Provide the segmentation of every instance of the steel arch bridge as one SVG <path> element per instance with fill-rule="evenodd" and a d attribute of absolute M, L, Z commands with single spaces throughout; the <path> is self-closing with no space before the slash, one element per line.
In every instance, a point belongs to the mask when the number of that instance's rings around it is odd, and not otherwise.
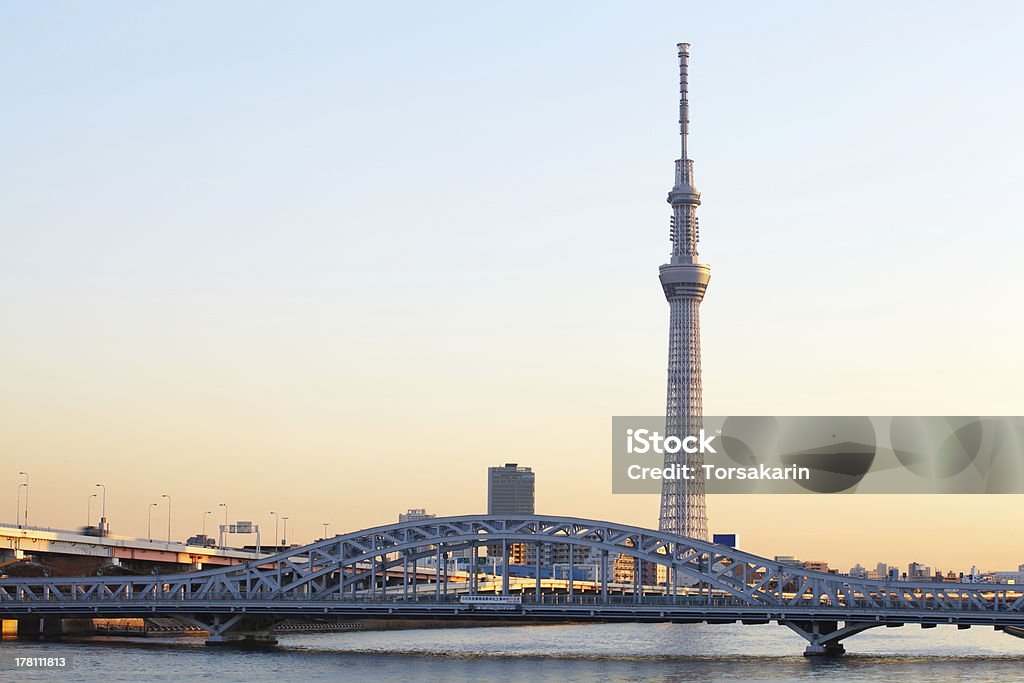
<path fill-rule="evenodd" d="M 0 617 L 24 619 L 107 616 L 179 616 L 212 632 L 208 644 L 242 639 L 273 642 L 270 629 L 286 618 L 328 619 L 375 618 L 432 619 L 498 619 L 510 621 L 653 621 L 763 624 L 773 622 L 786 625 L 808 641 L 807 654 L 841 654 L 840 640 L 869 628 L 917 623 L 927 628 L 940 624 L 983 625 L 1024 634 L 1024 587 L 1004 584 L 873 581 L 806 570 L 720 545 L 623 524 L 554 516 L 476 516 L 440 518 L 382 526 L 337 536 L 242 565 L 165 576 L 0 579 Z M 475 571 L 450 573 L 446 559 L 461 551 L 474 559 L 482 546 L 501 557 L 502 571 L 490 575 Z M 509 573 L 509 548 L 530 548 L 536 564 L 535 577 L 513 581 Z M 540 558 L 558 548 L 568 568 L 566 581 L 541 581 Z M 588 580 L 573 579 L 573 568 L 586 564 L 594 575 Z M 509 598 L 486 600 L 474 598 L 485 593 Z M 630 577 L 622 577 L 623 559 Z"/>

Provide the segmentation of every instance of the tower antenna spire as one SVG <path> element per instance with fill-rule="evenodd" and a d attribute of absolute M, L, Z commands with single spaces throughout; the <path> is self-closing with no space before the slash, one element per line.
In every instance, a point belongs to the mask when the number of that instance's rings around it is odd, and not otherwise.
<path fill-rule="evenodd" d="M 681 147 L 681 154 L 676 163 L 675 183 L 673 193 L 679 192 L 691 195 L 692 203 L 694 207 L 700 204 L 699 195 L 695 187 L 693 162 L 688 155 L 689 113 L 688 88 L 688 64 L 690 43 L 678 43 L 677 48 L 680 73 L 680 85 L 679 120 Z"/>
<path fill-rule="evenodd" d="M 688 63 L 690 43 L 677 43 L 680 73 L 680 108 L 679 119 L 681 142 L 681 159 L 685 162 L 688 158 L 687 142 L 688 142 L 689 115 L 688 102 Z"/>

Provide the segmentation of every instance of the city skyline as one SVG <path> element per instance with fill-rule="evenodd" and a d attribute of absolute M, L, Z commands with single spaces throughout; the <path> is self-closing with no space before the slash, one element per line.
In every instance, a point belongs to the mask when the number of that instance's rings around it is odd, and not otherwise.
<path fill-rule="evenodd" d="M 1024 564 L 1017 564 L 1015 569 L 1011 566 L 978 566 L 969 554 L 946 565 L 931 565 L 913 560 L 890 562 L 881 557 L 860 558 L 847 567 L 840 561 L 835 561 L 821 553 L 808 555 L 801 559 L 797 555 L 779 554 L 774 555 L 776 561 L 793 563 L 806 568 L 853 576 L 857 575 L 855 569 L 859 567 L 863 569 L 873 564 L 878 566 L 899 567 L 919 565 L 926 571 L 921 575 L 928 578 L 932 577 L 932 569 L 944 575 L 949 572 L 967 575 L 975 570 L 982 575 L 1001 574 L 1012 575 L 1017 578 L 1016 583 L 1024 583 Z M 491 500 L 491 480 L 495 471 L 512 469 L 534 474 L 529 466 L 512 463 L 507 463 L 503 466 L 488 466 L 484 492 L 485 508 L 488 508 Z M 426 520 L 438 517 L 427 507 L 407 507 L 397 517 L 399 522 Z M 202 532 L 192 528 L 188 519 L 182 522 L 183 531 L 174 533 L 173 542 L 184 543 L 187 536 L 206 534 L 206 516 L 212 514 L 212 511 L 204 511 L 201 518 Z M 310 533 L 306 535 L 300 531 L 297 539 L 294 533 L 289 534 L 288 545 L 296 546 L 324 538 L 323 534 Z M 247 520 L 244 515 L 229 518 L 240 524 L 251 523 L 258 526 L 264 519 L 257 513 Z M 330 523 L 320 522 L 314 525 L 302 520 L 297 520 L 300 524 L 300 528 L 313 527 L 323 528 Z M 501 510 L 505 514 L 534 514 L 533 510 L 524 509 L 514 513 L 510 511 L 514 505 L 507 510 Z M 332 533 L 343 534 L 355 531 L 355 529 L 335 529 Z M 366 524 L 366 528 L 385 525 L 388 520 L 382 520 L 378 523 Z M 31 526 L 36 527 L 47 528 L 47 524 L 33 520 Z M 91 519 L 98 522 L 101 513 L 97 508 Z M 18 515 L 22 514 L 24 504 L 19 496 L 18 502 L 19 508 Z M 136 537 L 129 534 L 122 534 L 114 530 L 111 535 L 116 536 Z M 227 515 L 230 507 L 222 511 L 225 515 L 225 524 L 229 524 Z M 160 504 L 151 502 L 147 507 L 147 511 Z M 138 535 L 138 539 L 149 536 L 152 541 L 154 534 Z M 161 525 L 168 518 L 164 516 L 156 521 Z M 270 520 L 280 513 L 270 512 Z M 178 529 L 179 520 L 172 518 L 175 522 L 175 529 Z M 89 510 L 93 509 L 91 501 L 87 500 Z M 745 547 L 741 538 L 737 547 Z M 151 527 L 153 520 L 148 516 L 148 523 Z M 787 551 L 787 548 L 777 548 L 776 551 Z M 530 484 L 531 490 L 534 481 L 531 475 Z M 485 509 L 486 514 L 493 514 L 490 509 Z M 225 508 L 226 504 L 220 503 L 219 508 Z M 226 547 L 243 547 L 239 545 L 230 545 Z M 51 527 L 61 531 L 62 527 Z M 278 518 L 288 520 L 289 516 Z M 89 498 L 96 497 L 96 494 L 91 494 Z M 891 496 L 878 496 L 886 499 Z M 850 556 L 843 554 L 843 559 Z M 264 542 L 264 546 L 272 544 Z M 542 510 L 537 514 L 544 514 Z M 455 515 L 467 514 L 463 512 Z M 23 477 L 27 473 L 21 473 Z M 73 530 L 73 526 L 68 528 Z"/>
<path fill-rule="evenodd" d="M 1016 257 L 1024 247 L 1014 199 L 1024 153 L 1016 123 L 1024 113 L 1012 48 L 1022 9 L 994 2 L 985 13 L 943 2 L 925 9 L 879 5 L 859 13 L 801 4 L 735 11 L 664 3 L 592 14 L 563 7 L 509 16 L 504 25 L 481 33 L 473 8 L 444 20 L 413 4 L 397 15 L 316 6 L 304 14 L 206 9 L 192 17 L 156 7 L 67 8 L 66 25 L 29 6 L 2 10 L 20 29 L 0 44 L 10 96 L 0 142 L 8 162 L 1 172 L 0 333 L 4 339 L 0 492 L 13 499 L 23 470 L 31 473 L 31 523 L 59 527 L 80 526 L 96 481 L 106 483 L 112 533 L 145 536 L 147 505 L 173 495 L 176 536 L 198 532 L 203 512 L 227 501 L 234 517 L 271 525 L 270 509 L 291 516 L 290 537 L 316 538 L 325 519 L 339 532 L 385 523 L 411 505 L 442 515 L 484 512 L 486 467 L 520 461 L 537 471 L 537 511 L 655 526 L 655 497 L 610 494 L 608 424 L 611 415 L 655 415 L 664 409 L 664 313 L 650 266 L 663 252 L 665 153 L 676 141 L 673 47 L 682 35 L 699 47 L 694 153 L 699 160 L 717 285 L 703 312 L 705 413 L 712 414 L 1020 414 L 1022 322 L 1013 313 L 1023 292 Z M 861 562 L 1010 569 L 1023 561 L 1017 496 L 709 498 L 711 532 L 737 532 L 742 549 L 768 556 L 787 553 L 845 567 Z"/>

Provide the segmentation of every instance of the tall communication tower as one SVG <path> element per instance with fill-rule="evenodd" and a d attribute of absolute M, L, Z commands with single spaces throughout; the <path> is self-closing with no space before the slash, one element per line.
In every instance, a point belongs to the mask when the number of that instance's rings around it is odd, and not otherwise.
<path fill-rule="evenodd" d="M 698 433 L 702 422 L 702 394 L 699 308 L 710 278 L 710 267 L 699 262 L 697 248 L 699 233 L 696 211 L 701 202 L 694 180 L 693 161 L 688 158 L 687 141 L 689 124 L 688 87 L 689 44 L 678 44 L 680 70 L 680 113 L 681 155 L 675 164 L 675 184 L 667 196 L 672 208 L 670 231 L 672 246 L 670 262 L 660 267 L 660 280 L 670 308 L 666 418 L 666 436 L 674 435 L 681 438 Z M 690 479 L 663 480 L 659 524 L 660 530 L 702 540 L 707 540 L 707 518 L 704 483 L 702 476 Z M 689 472 L 703 475 L 703 454 L 688 454 L 681 451 L 675 454 L 666 453 L 665 466 L 678 465 L 687 467 Z"/>

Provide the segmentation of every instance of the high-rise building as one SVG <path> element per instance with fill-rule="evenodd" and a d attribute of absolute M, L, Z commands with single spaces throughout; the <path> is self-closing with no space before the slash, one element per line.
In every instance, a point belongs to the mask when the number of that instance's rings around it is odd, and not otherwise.
<path fill-rule="evenodd" d="M 678 44 L 680 71 L 680 114 L 681 157 L 675 163 L 675 183 L 667 198 L 672 208 L 670 231 L 672 246 L 670 262 L 660 267 L 660 279 L 670 310 L 666 415 L 666 436 L 684 437 L 698 433 L 702 423 L 702 394 L 699 307 L 710 278 L 710 267 L 699 262 L 697 247 L 699 231 L 696 211 L 701 202 L 694 180 L 693 161 L 688 158 L 688 70 L 689 44 Z M 688 454 L 681 451 L 675 454 L 665 453 L 665 467 L 683 466 L 689 472 L 700 476 L 663 480 L 659 521 L 660 530 L 702 540 L 707 540 L 707 520 L 703 474 L 703 454 Z"/>
<path fill-rule="evenodd" d="M 501 467 L 488 467 L 488 483 L 487 510 L 488 514 L 503 515 L 534 515 L 535 487 L 535 478 L 532 469 L 528 467 L 521 467 L 516 463 L 508 463 Z"/>
<path fill-rule="evenodd" d="M 488 467 L 488 484 L 487 507 L 488 514 L 503 515 L 533 515 L 535 508 L 535 475 L 530 467 L 521 467 L 516 463 L 506 463 L 503 467 Z M 536 564 L 536 550 L 532 543 L 529 548 L 524 544 L 508 544 L 509 562 L 515 564 Z M 488 557 L 500 556 L 502 546 L 490 543 L 487 547 Z"/>

